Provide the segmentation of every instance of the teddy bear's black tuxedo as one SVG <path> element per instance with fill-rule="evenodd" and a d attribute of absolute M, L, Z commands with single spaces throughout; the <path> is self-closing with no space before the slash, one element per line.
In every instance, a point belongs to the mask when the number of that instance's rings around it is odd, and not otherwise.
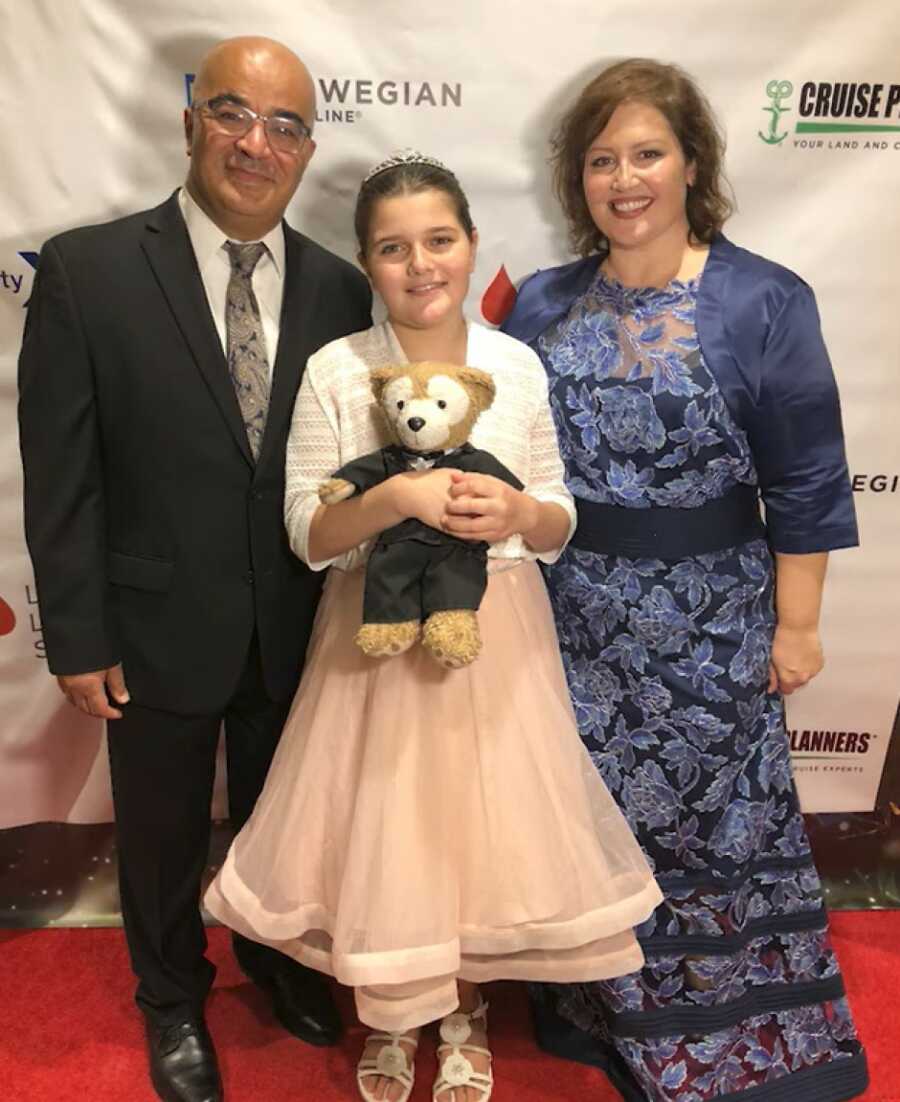
<path fill-rule="evenodd" d="M 434 612 L 461 609 L 477 611 L 486 586 L 487 542 L 463 540 L 427 525 L 415 518 L 409 518 L 383 532 L 377 537 L 367 566 L 362 623 L 399 623 L 425 619 Z M 352 461 L 335 473 L 334 478 L 349 481 L 360 494 L 394 475 L 413 469 L 414 454 L 397 445 L 391 445 Z M 468 472 L 492 475 L 519 490 L 523 488 L 522 482 L 492 454 L 468 444 L 435 457 L 429 465 L 433 468 L 452 468 Z"/>

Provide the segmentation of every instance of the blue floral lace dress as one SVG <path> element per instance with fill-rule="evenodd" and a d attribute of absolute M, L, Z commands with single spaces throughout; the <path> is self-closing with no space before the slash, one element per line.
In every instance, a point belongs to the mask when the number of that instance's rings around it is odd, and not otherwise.
<path fill-rule="evenodd" d="M 581 738 L 651 861 L 667 900 L 638 932 L 647 960 L 642 972 L 598 984 L 533 987 L 540 1037 L 546 1047 L 604 1067 L 628 1101 L 691 1102 L 737 1098 L 825 1102 L 852 1097 L 866 1087 L 865 1057 L 857 1038 L 827 930 L 822 893 L 793 784 L 782 699 L 766 692 L 773 621 L 773 561 L 764 539 L 722 551 L 673 561 L 613 557 L 571 547 L 546 574 Z M 757 482 L 746 435 L 733 420 L 700 351 L 695 328 L 697 280 L 656 289 L 628 289 L 599 273 L 586 292 L 536 344 L 550 376 L 550 393 L 570 488 L 577 497 L 637 509 L 653 506 L 688 510 L 720 497 L 739 483 Z"/>

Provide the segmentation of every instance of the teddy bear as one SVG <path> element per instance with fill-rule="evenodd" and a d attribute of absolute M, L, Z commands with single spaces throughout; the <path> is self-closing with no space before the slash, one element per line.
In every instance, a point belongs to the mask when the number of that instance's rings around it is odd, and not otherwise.
<path fill-rule="evenodd" d="M 487 584 L 487 542 L 463 540 L 410 517 L 377 536 L 366 566 L 362 623 L 354 642 L 371 657 L 400 655 L 421 638 L 423 647 L 442 665 L 453 670 L 471 663 L 482 649 L 476 614 Z M 492 475 L 521 491 L 523 483 L 491 453 L 471 446 L 469 436 L 477 417 L 492 405 L 496 392 L 492 377 L 481 369 L 438 362 L 422 362 L 372 369 L 371 382 L 376 401 L 384 417 L 391 444 L 347 464 L 319 486 L 319 501 L 330 506 L 364 491 L 401 472 L 443 467 Z"/>

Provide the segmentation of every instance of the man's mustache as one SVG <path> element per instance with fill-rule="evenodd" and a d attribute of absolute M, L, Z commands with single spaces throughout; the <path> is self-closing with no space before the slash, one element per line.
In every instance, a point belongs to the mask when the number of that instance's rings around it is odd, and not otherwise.
<path fill-rule="evenodd" d="M 256 175 L 269 180 L 275 180 L 271 167 L 240 152 L 238 155 L 229 159 L 228 163 L 229 167 L 236 168 Z"/>

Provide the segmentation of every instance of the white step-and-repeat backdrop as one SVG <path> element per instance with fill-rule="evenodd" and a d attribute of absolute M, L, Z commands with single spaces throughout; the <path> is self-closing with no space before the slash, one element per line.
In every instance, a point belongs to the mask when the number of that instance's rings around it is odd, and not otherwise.
<path fill-rule="evenodd" d="M 547 140 L 555 118 L 585 81 L 608 61 L 636 54 L 679 62 L 699 79 L 728 130 L 728 168 L 740 208 L 726 230 L 733 240 L 790 266 L 814 285 L 841 390 L 863 547 L 833 555 L 824 614 L 826 672 L 788 706 L 801 797 L 808 811 L 867 811 L 874 805 L 900 696 L 900 355 L 900 8 L 883 0 L 807 0 L 722 3 L 718 0 L 603 0 L 454 0 L 248 0 L 236 6 L 199 0 L 1 0 L 0 5 L 0 117 L 2 124 L 0 255 L 0 828 L 44 820 L 78 823 L 106 821 L 111 811 L 102 729 L 65 705 L 45 667 L 39 609 L 23 538 L 16 416 L 16 359 L 38 251 L 50 234 L 158 204 L 182 180 L 186 166 L 180 118 L 198 60 L 214 41 L 237 33 L 262 33 L 286 42 L 306 59 L 319 85 L 316 155 L 288 216 L 293 223 L 341 255 L 352 257 L 351 213 L 358 181 L 369 165 L 397 147 L 416 146 L 449 162 L 467 187 L 482 241 L 470 302 L 472 315 L 492 314 L 490 289 L 502 267 L 515 283 L 534 268 L 567 260 L 565 229 L 548 189 Z"/>

